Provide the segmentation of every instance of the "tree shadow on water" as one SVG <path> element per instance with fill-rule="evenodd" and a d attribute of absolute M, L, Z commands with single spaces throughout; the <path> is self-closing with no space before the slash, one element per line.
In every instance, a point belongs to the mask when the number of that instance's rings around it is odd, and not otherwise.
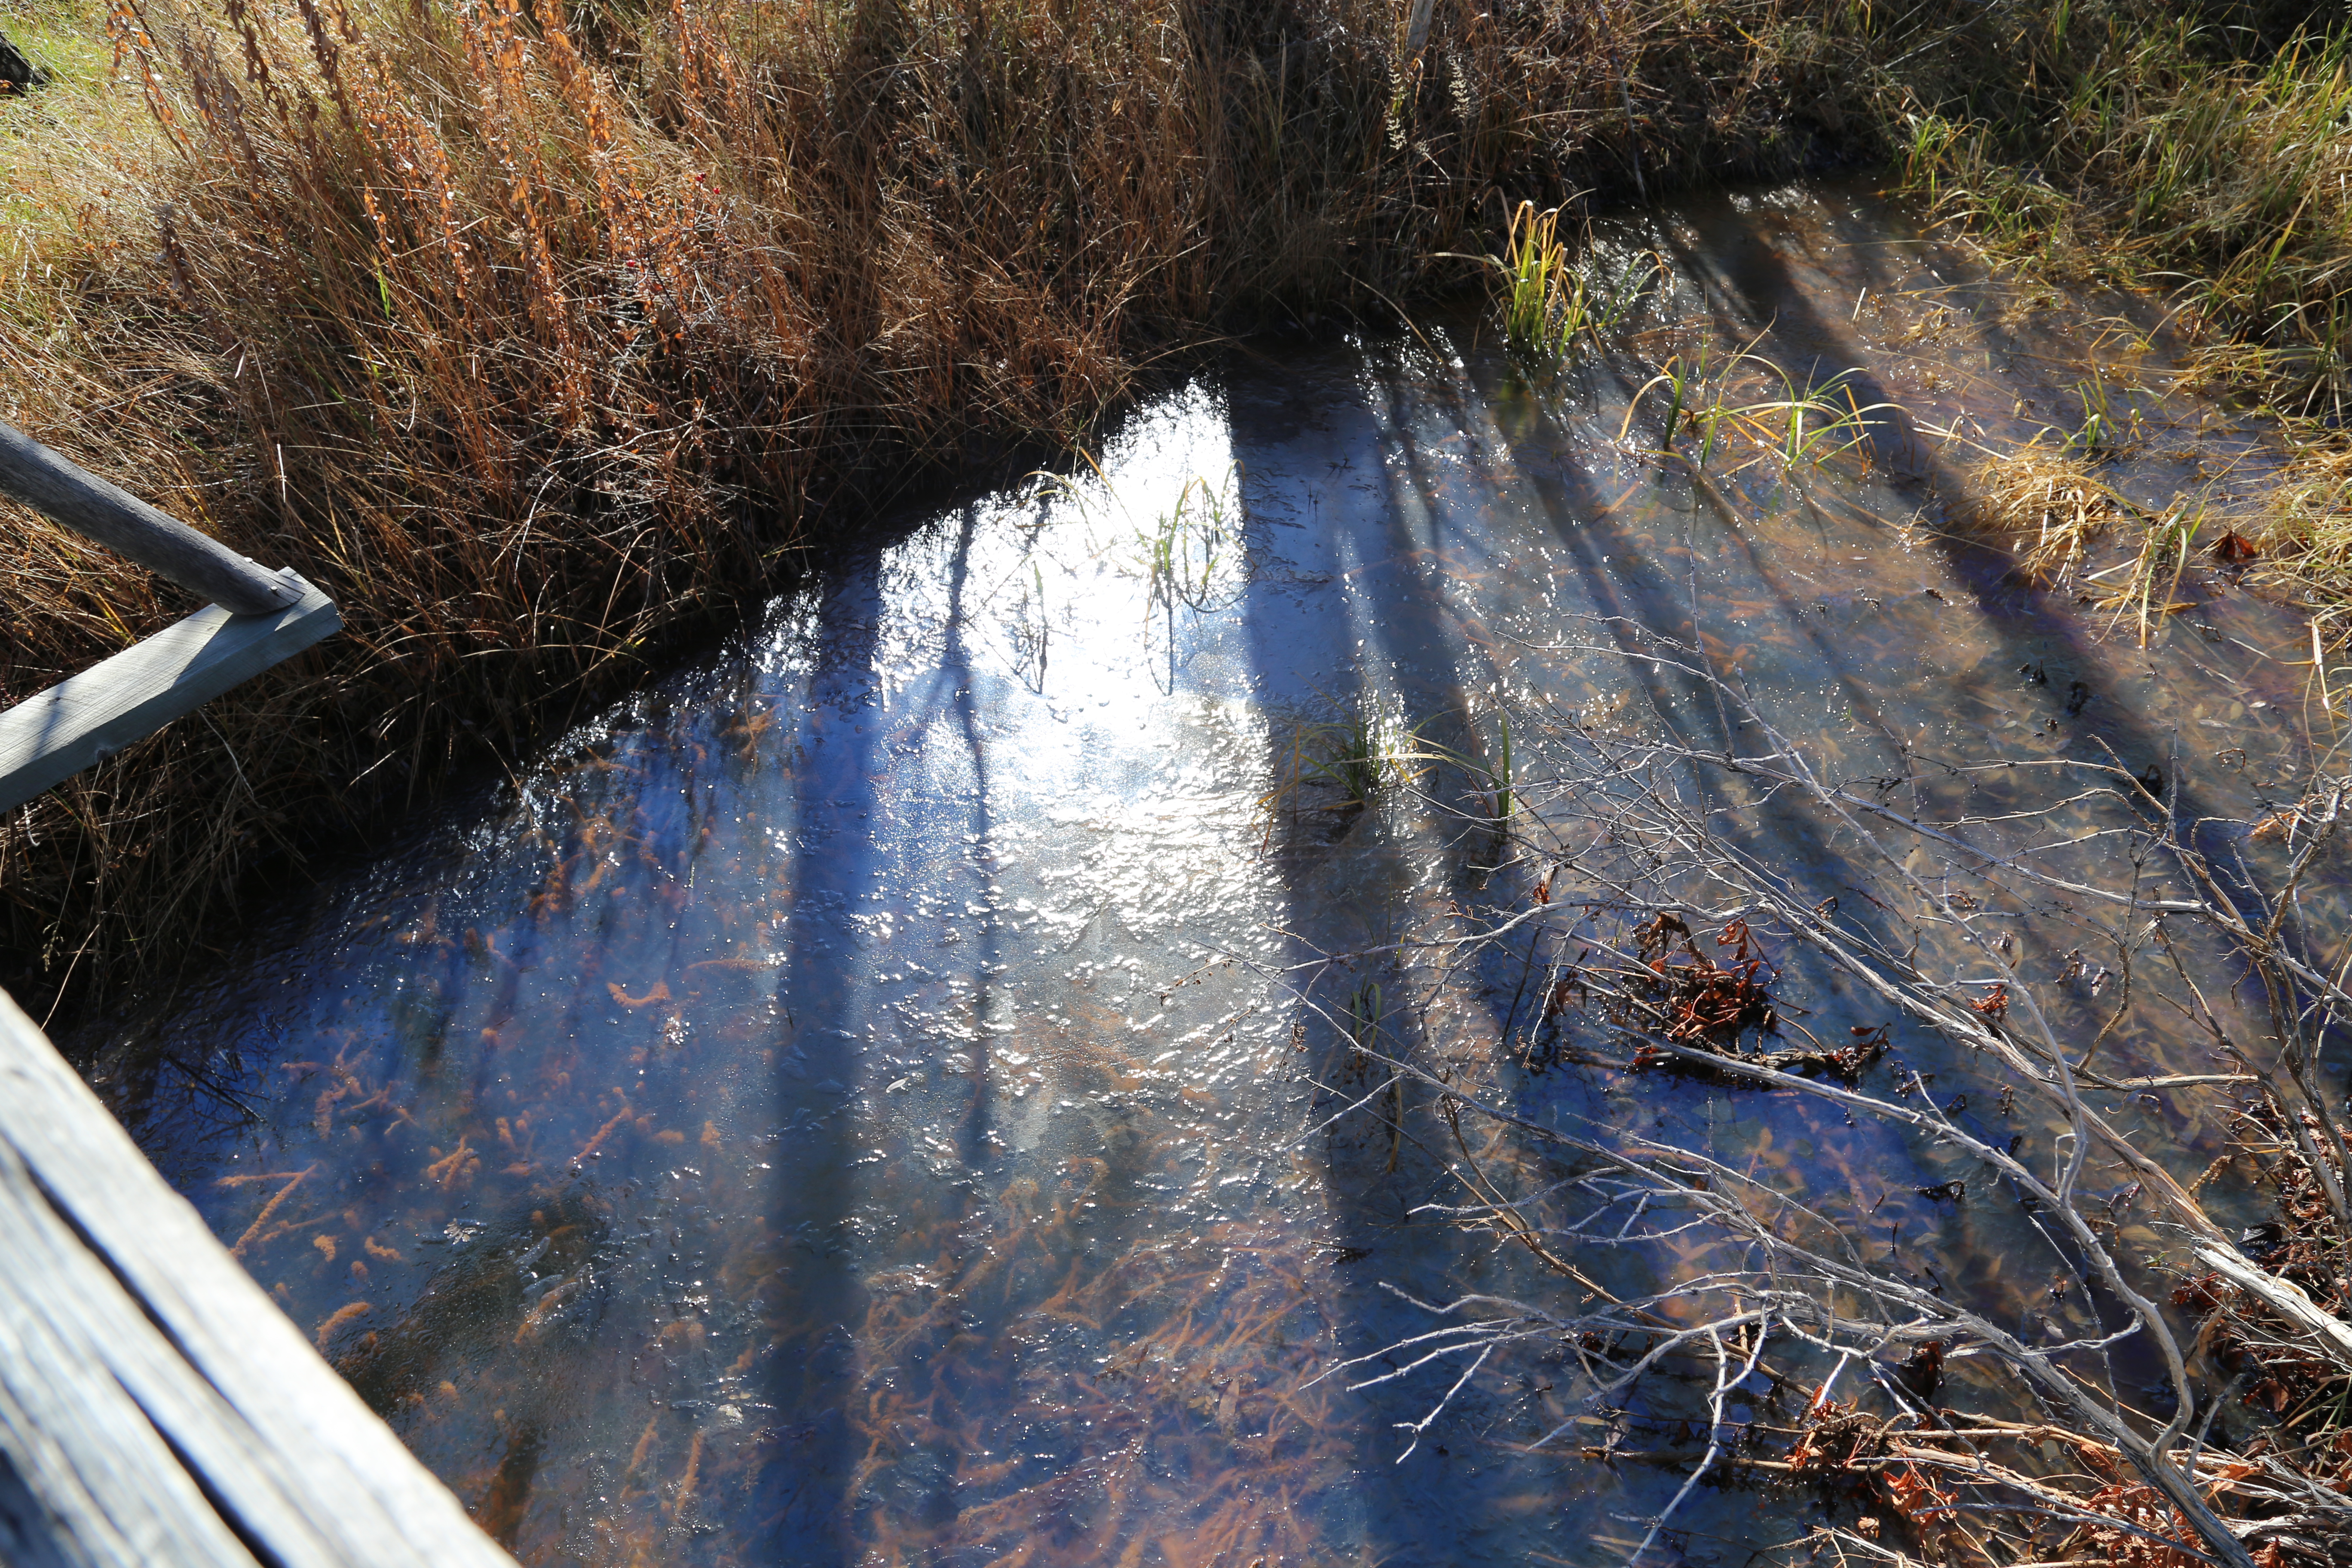
<path fill-rule="evenodd" d="M 989 520 L 975 505 L 919 542 L 914 559 L 936 543 L 944 601 L 930 637 L 905 669 L 883 668 L 887 585 L 878 562 L 862 563 L 830 588 L 809 643 L 823 652 L 793 761 L 797 811 L 791 952 L 781 984 L 791 1034 L 779 1065 L 843 1094 L 806 1147 L 781 1146 L 772 1201 L 777 1227 L 816 1244 L 779 1260 L 761 1308 L 785 1331 L 772 1342 L 766 1395 L 786 1419 L 763 1485 L 775 1498 L 761 1545 L 795 1563 L 882 1554 L 941 1563 L 990 1562 L 1019 1545 L 1079 1561 L 1101 1505 L 1088 1494 L 1106 1425 L 1087 1408 L 1086 1384 L 1100 1375 L 1102 1277 L 1135 1247 L 1152 1210 L 1140 1184 L 1150 1144 L 1114 1100 L 1082 1118 L 1060 1111 L 1097 1085 L 1071 1032 L 1054 955 L 1013 912 L 1042 899 L 1054 858 L 1004 826 L 1031 814 L 1043 782 L 1034 689 L 973 658 L 975 562 Z"/>
<path fill-rule="evenodd" d="M 1234 393 L 1234 446 L 1252 476 L 1253 591 L 1242 609 L 1257 684 L 1275 717 L 1266 768 L 1278 778 L 1288 763 L 1281 714 L 1315 721 L 1330 710 L 1393 714 L 1392 744 L 1412 752 L 1424 740 L 1470 751 L 1508 656 L 1503 622 L 1528 606 L 1539 566 L 1496 548 L 1507 466 L 1488 443 L 1477 390 L 1405 346 L 1328 353 L 1323 373 L 1242 382 Z M 1319 1365 L 1377 1352 L 1435 1325 L 1406 1295 L 1429 1303 L 1528 1283 L 1524 1261 L 1418 1207 L 1457 1200 L 1454 1149 L 1423 1087 L 1391 1077 L 1366 1050 L 1438 1070 L 1456 1024 L 1425 1010 L 1388 948 L 1434 918 L 1456 881 L 1429 882 L 1420 869 L 1433 849 L 1475 880 L 1486 843 L 1457 816 L 1463 777 L 1423 761 L 1408 763 L 1438 807 L 1399 787 L 1333 832 L 1312 825 L 1332 804 L 1308 790 L 1289 804 L 1307 826 L 1271 826 L 1269 865 L 1279 880 L 1287 962 L 1307 990 L 1301 1051 L 1315 1089 L 1299 1128 L 1319 1176 L 1328 1337 L 1318 1347 Z M 1557 1460 L 1512 1457 L 1491 1430 L 1534 1385 L 1471 1389 L 1439 1420 L 1416 1432 L 1460 1368 L 1446 1367 L 1343 1393 L 1332 1400 L 1355 1457 L 1347 1485 L 1321 1500 L 1328 1548 L 1377 1561 L 1482 1563 L 1545 1550 L 1581 1562 L 1591 1550 L 1566 1539 L 1576 1507 L 1614 1495 L 1614 1486 L 1565 1488 Z M 1367 1384 L 1403 1364 L 1403 1354 L 1335 1374 L 1342 1384 Z"/>

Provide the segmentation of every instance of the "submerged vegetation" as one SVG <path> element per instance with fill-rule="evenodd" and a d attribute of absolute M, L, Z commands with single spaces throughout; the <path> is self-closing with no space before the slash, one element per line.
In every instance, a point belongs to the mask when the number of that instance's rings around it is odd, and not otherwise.
<path fill-rule="evenodd" d="M 755 603 L 806 548 L 839 537 L 923 476 L 993 468 L 1012 445 L 1076 443 L 1171 357 L 1237 331 L 1386 313 L 1504 246 L 1541 276 L 1529 333 L 1560 346 L 1609 297 L 1565 272 L 1558 227 L 1592 203 L 1909 149 L 1959 211 L 2000 165 L 1995 128 L 2094 122 L 2079 84 L 2143 70 L 2216 103 L 2257 82 L 2284 139 L 2332 46 L 2297 44 L 2294 9 L 2036 8 L 1935 0 L 1899 15 L 1849 0 L 1659 0 L 1629 7 L 1304 0 L 1279 5 L 835 3 L 378 5 L 149 0 L 111 12 L 112 70 L 94 47 L 99 12 L 53 0 L 18 31 L 60 79 L 0 104 L 13 226 L 1 254 L 0 415 L 268 563 L 298 568 L 343 605 L 349 634 L 51 794 L 0 828 L 8 983 L 36 1005 L 70 987 L 169 971 L 252 878 L 424 797 L 467 759 L 513 755 L 533 732 L 643 672 L 663 648 Z M 20 518 L 0 695 L 14 700 L 154 628 L 178 609 L 134 571 Z M 2332 318 L 2318 305 L 2283 311 L 2292 279 L 2320 287 L 2319 250 L 2298 240 L 2260 278 L 2235 267 L 2208 313 L 2307 387 L 2326 379 L 2305 337 Z M 2167 240 L 2186 263 L 2235 235 L 2304 233 L 2291 190 L 2264 189 Z M 2200 120 L 2198 158 L 2164 178 L 2236 192 L 2237 144 Z M 2084 147 L 2087 174 L 2130 176 Z"/>

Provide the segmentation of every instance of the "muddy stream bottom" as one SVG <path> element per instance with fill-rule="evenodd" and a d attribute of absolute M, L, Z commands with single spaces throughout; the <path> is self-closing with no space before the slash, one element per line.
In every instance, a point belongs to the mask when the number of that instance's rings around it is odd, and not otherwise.
<path fill-rule="evenodd" d="M 1572 1304 L 1582 1288 L 1423 1205 L 1460 1203 L 1459 1153 L 1423 1095 L 1377 1098 L 1350 1045 L 1363 1028 L 1460 1072 L 1533 1121 L 1576 1116 L 1779 1170 L 1792 1191 L 1846 1196 L 1879 1241 L 2015 1315 L 2042 1297 L 2029 1215 L 1924 1195 L 1958 1166 L 1813 1102 L 1528 1055 L 1529 951 L 1509 946 L 1425 994 L 1375 955 L 1482 900 L 1524 901 L 1530 875 L 1403 787 L 1360 809 L 1300 789 L 1303 736 L 1467 733 L 1508 712 L 1705 728 L 1715 717 L 1593 628 L 1640 623 L 1702 645 L 1841 777 L 1900 773 L 1920 758 L 2113 757 L 2199 780 L 2200 812 L 2251 819 L 2311 768 L 2305 623 L 2199 557 L 2148 627 L 2092 594 L 2032 586 L 1959 526 L 1977 455 L 2079 432 L 2094 399 L 2121 432 L 2100 477 L 2152 509 L 2258 495 L 2273 465 L 2250 426 L 2173 391 L 2157 313 L 1992 283 L 1864 191 L 1813 186 L 1691 200 L 1615 233 L 1601 263 L 1656 274 L 1611 349 L 1554 381 L 1515 372 L 1475 312 L 1435 313 L 1398 336 L 1246 356 L 1141 410 L 1079 477 L 976 500 L 835 566 L 741 640 L 550 746 L 508 788 L 268 914 L 207 991 L 85 1035 L 118 1112 L 217 1233 L 407 1443 L 528 1564 L 1622 1563 L 1681 1483 L 1681 1469 L 1588 1458 L 1603 1426 L 1565 1349 L 1498 1357 L 1417 1432 L 1463 1366 L 1321 1375 L 1425 1331 L 1464 1292 Z M 1727 420 L 1702 481 L 1657 455 L 1667 393 L 1636 390 L 1701 343 L 1738 406 L 1846 374 L 1863 445 L 1791 465 Z M 1697 1490 L 1648 1559 L 1730 1565 L 1806 1532 L 1815 1504 L 1733 1485 Z M 2187 1179 L 2213 1156 L 2227 1100 L 2149 1109 L 2150 1147 Z M 2211 1071 L 2185 1026 L 2150 1016 L 2107 1047 L 2112 1072 Z M 1827 985 L 1807 1000 L 1823 1031 L 1885 1022 Z M 1834 888 L 1836 847 L 1792 838 L 1774 852 Z M 1877 1077 L 1938 1067 L 1937 1045 L 1898 1036 Z M 1666 1264 L 1612 1253 L 1588 1271 L 1628 1289 Z"/>

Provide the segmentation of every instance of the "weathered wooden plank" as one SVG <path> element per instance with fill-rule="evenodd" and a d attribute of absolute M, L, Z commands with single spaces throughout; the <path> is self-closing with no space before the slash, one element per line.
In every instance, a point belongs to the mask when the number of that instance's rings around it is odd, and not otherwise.
<path fill-rule="evenodd" d="M 0 1146 L 0 1455 L 21 1485 L 17 1518 L 0 1501 L 0 1562 L 51 1561 L 92 1568 L 136 1568 L 159 1562 L 253 1568 L 254 1559 L 210 1504 L 139 1403 L 109 1369 L 107 1352 L 165 1363 L 177 1358 L 129 1297 L 56 1215 L 13 1150 Z"/>
<path fill-rule="evenodd" d="M 180 1473 L 178 1482 L 227 1542 L 221 1563 L 250 1562 L 237 1538 L 268 1542 L 282 1557 L 294 1542 L 312 1560 L 332 1560 L 336 1543 L 321 1536 L 287 1494 L 296 1482 L 266 1449 L 256 1448 L 254 1430 L 157 1328 L 141 1305 L 67 1223 L 11 1146 L 0 1141 L 0 1237 L 22 1232 L 28 1265 L 23 1278 L 10 1281 L 17 1314 L 37 1318 L 53 1343 L 52 1363 L 79 1401 L 125 1395 Z M 142 1524 L 153 1517 L 147 1489 L 96 1488 L 102 1507 L 131 1510 Z M 74 1423 L 74 1405 L 51 1405 L 41 1418 L 45 1431 L 87 1436 Z M 95 1443 L 78 1440 L 68 1447 L 75 1463 L 87 1463 Z M 183 1524 L 163 1534 L 166 1543 L 196 1542 Z M 201 1466 L 201 1489 L 184 1466 Z"/>
<path fill-rule="evenodd" d="M 270 616 L 235 616 L 214 605 L 0 713 L 0 812 L 13 808 L 340 629 L 341 619 L 331 601 L 290 571 L 281 574 L 298 591 L 294 604 Z"/>
<path fill-rule="evenodd" d="M 9 425 L 0 421 L 0 491 L 29 504 L 54 521 L 112 550 L 215 605 L 241 615 L 271 615 L 296 602 L 284 580 L 202 533 L 77 465 Z"/>
<path fill-rule="evenodd" d="M 15 1568 L 82 1568 L 77 1561 L 65 1555 L 64 1533 L 57 1525 L 55 1512 L 16 1473 L 4 1452 L 0 1452 L 0 1561 Z M 7 1420 L 6 1412 L 0 1412 L 0 1425 Z"/>
<path fill-rule="evenodd" d="M 208 1501 L 267 1560 L 291 1568 L 511 1568 L 511 1561 L 472 1523 L 456 1500 L 400 1445 L 212 1236 L 194 1209 L 161 1179 L 116 1122 L 11 1000 L 0 994 L 0 1144 L 20 1163 L 41 1198 L 150 1323 L 176 1363 L 150 1354 L 131 1336 L 110 1331 L 86 1351 L 202 1482 Z M 178 1561 L 174 1551 L 148 1561 Z"/>

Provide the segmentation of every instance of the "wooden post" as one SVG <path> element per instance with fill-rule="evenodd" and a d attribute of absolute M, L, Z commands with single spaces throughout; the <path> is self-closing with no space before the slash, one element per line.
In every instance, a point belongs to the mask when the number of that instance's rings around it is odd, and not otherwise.
<path fill-rule="evenodd" d="M 456 1498 L 402 1446 L 211 1234 L 14 1002 L 0 993 L 0 1563 L 36 1568 L 137 1568 L 160 1563 L 242 1568 L 510 1568 L 514 1563 L 469 1520 Z"/>
<path fill-rule="evenodd" d="M 210 603 L 238 615 L 270 615 L 293 605 L 299 591 L 245 557 L 80 468 L 5 423 L 0 423 L 0 491 L 28 504 L 56 521 L 121 554 Z"/>

